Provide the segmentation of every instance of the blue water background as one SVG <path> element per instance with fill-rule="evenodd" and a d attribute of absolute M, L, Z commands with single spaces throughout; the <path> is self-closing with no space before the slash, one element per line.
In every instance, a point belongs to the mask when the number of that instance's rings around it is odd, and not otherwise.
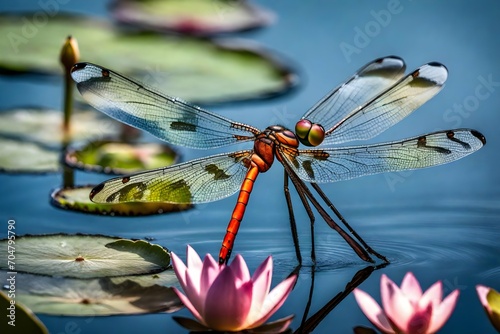
<path fill-rule="evenodd" d="M 279 15 L 276 24 L 262 30 L 236 35 L 256 41 L 286 57 L 298 69 L 302 84 L 294 93 L 272 100 L 211 107 L 214 112 L 261 128 L 277 123 L 292 127 L 304 112 L 327 92 L 367 62 L 378 57 L 394 54 L 404 58 L 410 71 L 429 61 L 440 61 L 451 71 L 446 86 L 439 94 L 412 115 L 370 142 L 400 139 L 436 130 L 465 127 L 480 130 L 487 138 L 488 144 L 475 154 L 452 164 L 411 172 L 371 176 L 322 186 L 326 193 L 348 220 L 373 248 L 390 258 L 393 264 L 375 273 L 360 286 L 380 301 L 379 288 L 380 277 L 383 272 L 399 284 L 405 273 L 412 270 L 425 288 L 442 279 L 446 294 L 458 288 L 461 295 L 455 311 L 440 333 L 494 333 L 480 305 L 475 290 L 475 284 L 485 284 L 500 289 L 500 196 L 498 171 L 500 86 L 500 3 L 496 1 L 356 1 L 318 1 L 277 0 L 260 3 Z M 61 184 L 61 175 L 36 176 L 0 175 L 1 191 L 0 211 L 4 228 L 8 219 L 15 219 L 17 234 L 66 233 L 98 233 L 134 238 L 154 237 L 155 241 L 184 257 L 186 244 L 191 244 L 198 252 L 216 255 L 236 197 L 198 206 L 189 212 L 138 218 L 117 218 L 78 214 L 53 208 L 48 202 L 49 191 Z M 273 285 L 286 276 L 296 264 L 282 188 L 282 171 L 277 164 L 267 173 L 258 177 L 234 250 L 245 257 L 253 271 L 270 253 L 274 256 L 275 266 Z M 311 313 L 315 312 L 343 288 L 355 272 L 365 266 L 327 225 L 318 219 L 316 225 L 317 264 Z M 52 333 L 142 333 L 184 333 L 166 313 L 153 315 L 86 318 L 39 316 Z M 34 81 L 28 78 L 0 77 L 1 109 L 29 105 L 57 108 L 61 106 L 61 82 Z M 294 313 L 297 317 L 291 327 L 298 328 L 307 301 L 311 280 L 309 220 L 294 195 L 300 241 L 305 264 L 295 289 L 273 319 Z M 350 333 L 355 325 L 370 325 L 351 295 L 329 314 L 314 333 Z M 70 1 L 60 7 L 67 11 L 107 17 L 106 2 L 92 1 Z M 36 0 L 0 3 L 2 10 L 39 10 Z M 105 176 L 77 172 L 75 182 L 82 184 L 100 182 Z M 186 160 L 221 151 L 210 152 L 180 149 Z M 381 24 L 375 20 L 376 13 L 390 8 L 395 12 Z M 364 40 L 356 39 L 359 31 L 371 34 Z M 453 106 L 458 104 L 468 106 L 459 114 Z M 341 50 L 349 45 L 354 48 L 349 55 Z M 485 90 L 484 79 L 496 83 Z M 478 90 L 489 95 L 478 100 Z M 190 316 L 184 309 L 176 315 Z M 7 236 L 5 227 L 0 233 L 0 237 Z"/>

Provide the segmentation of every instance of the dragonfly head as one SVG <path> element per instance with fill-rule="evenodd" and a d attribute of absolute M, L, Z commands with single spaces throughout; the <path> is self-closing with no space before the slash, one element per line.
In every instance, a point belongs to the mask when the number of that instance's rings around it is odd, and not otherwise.
<path fill-rule="evenodd" d="M 320 145 L 323 141 L 325 136 L 325 131 L 323 127 L 319 124 L 313 123 L 306 119 L 302 119 L 296 123 L 295 129 L 295 133 L 301 143 L 307 146 L 316 146 Z"/>

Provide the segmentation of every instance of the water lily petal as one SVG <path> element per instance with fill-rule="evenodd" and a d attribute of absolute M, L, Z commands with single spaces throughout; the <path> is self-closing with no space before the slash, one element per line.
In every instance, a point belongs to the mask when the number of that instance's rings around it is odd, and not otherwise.
<path fill-rule="evenodd" d="M 200 284 L 200 277 L 193 277 L 190 272 L 188 267 L 186 274 L 186 287 L 183 289 L 187 297 L 200 314 L 203 314 L 203 309 L 205 302 L 204 296 L 201 295 L 200 290 L 201 289 Z"/>
<path fill-rule="evenodd" d="M 433 306 L 431 302 L 424 308 L 420 308 L 416 310 L 408 321 L 408 325 L 405 332 L 407 334 L 414 334 L 431 333 L 428 331 L 433 313 Z"/>
<path fill-rule="evenodd" d="M 444 324 L 448 319 L 453 311 L 459 295 L 459 290 L 455 290 L 448 295 L 438 307 L 438 308 L 434 310 L 429 328 L 429 333 L 434 333 L 438 331 Z"/>
<path fill-rule="evenodd" d="M 203 317 L 206 323 L 210 328 L 221 331 L 236 331 L 247 328 L 244 326 L 251 305 L 253 284 L 251 281 L 243 284 L 238 288 L 235 283 L 236 279 L 232 269 L 228 266 L 223 269 L 213 283 L 206 296 Z"/>
<path fill-rule="evenodd" d="M 189 245 L 187 247 L 187 259 L 186 257 L 187 266 L 189 273 L 193 278 L 194 280 L 195 276 L 199 282 L 202 268 L 202 262 L 199 256 L 193 248 Z"/>
<path fill-rule="evenodd" d="M 266 297 L 269 293 L 270 288 L 272 279 L 272 271 L 273 263 L 270 255 L 257 269 L 252 277 L 253 285 L 254 286 L 253 290 L 252 303 L 248 319 L 257 319 L 261 318 L 261 314 L 262 306 L 264 302 Z"/>
<path fill-rule="evenodd" d="M 403 279 L 401 286 L 401 291 L 409 298 L 412 303 L 418 303 L 419 300 L 422 296 L 422 290 L 420 285 L 418 281 L 413 274 L 414 273 L 408 272 Z"/>
<path fill-rule="evenodd" d="M 187 268 L 184 264 L 182 260 L 173 252 L 171 252 L 171 259 L 173 266 L 174 271 L 178 279 L 181 286 L 184 291 L 186 290 L 186 278 Z"/>
<path fill-rule="evenodd" d="M 491 308 L 487 300 L 487 296 L 490 290 L 490 288 L 482 285 L 477 285 L 476 288 L 477 293 L 479 297 L 481 303 L 488 313 L 492 312 L 491 311 Z"/>
<path fill-rule="evenodd" d="M 353 292 L 356 300 L 362 311 L 371 323 L 378 328 L 381 332 L 394 334 L 395 333 L 392 329 L 390 324 L 383 311 L 376 301 L 367 293 L 357 288 Z"/>
<path fill-rule="evenodd" d="M 246 263 L 242 256 L 239 254 L 237 254 L 230 265 L 230 267 L 238 281 L 238 282 L 245 283 L 249 281 L 250 281 L 250 274 Z"/>
<path fill-rule="evenodd" d="M 200 299 L 205 300 L 207 292 L 214 281 L 217 277 L 220 271 L 222 270 L 223 266 L 221 266 L 214 260 L 212 256 L 206 255 L 203 261 L 203 265 L 201 273 L 200 282 Z"/>
<path fill-rule="evenodd" d="M 281 333 L 288 329 L 293 320 L 294 316 L 295 315 L 290 315 L 290 316 L 271 322 L 267 323 L 255 328 L 252 328 L 250 332 L 252 333 L 265 334 L 272 334 Z"/>
<path fill-rule="evenodd" d="M 401 291 L 397 285 L 384 274 L 381 276 L 381 296 L 383 308 L 390 323 L 397 329 L 402 330 L 407 328 L 410 319 L 414 312 L 414 308 L 411 304 L 407 296 Z"/>
<path fill-rule="evenodd" d="M 261 286 L 259 286 L 259 289 L 266 290 L 266 296 L 270 289 L 272 277 L 273 261 L 271 256 L 268 256 L 265 261 L 261 263 L 254 273 L 252 277 L 252 281 L 254 281 L 254 284 L 264 284 Z M 261 276 L 264 276 L 264 279 L 262 280 Z M 256 282 L 261 282 L 259 283 Z"/>
<path fill-rule="evenodd" d="M 172 287 L 173 290 L 177 295 L 186 308 L 203 324 L 205 325 L 205 323 L 202 317 L 198 311 L 193 305 L 189 299 L 176 288 Z"/>
<path fill-rule="evenodd" d="M 260 317 L 256 318 L 248 319 L 254 322 L 248 323 L 248 328 L 258 327 L 267 321 L 271 317 L 274 312 L 281 307 L 292 290 L 295 284 L 297 279 L 297 275 L 292 275 L 283 281 L 274 288 L 267 296 L 264 302 L 260 311 Z"/>
<path fill-rule="evenodd" d="M 430 303 L 432 303 L 434 310 L 437 310 L 442 301 L 442 283 L 443 282 L 439 281 L 435 283 L 423 294 L 423 295 L 419 302 L 419 307 L 424 308 Z"/>

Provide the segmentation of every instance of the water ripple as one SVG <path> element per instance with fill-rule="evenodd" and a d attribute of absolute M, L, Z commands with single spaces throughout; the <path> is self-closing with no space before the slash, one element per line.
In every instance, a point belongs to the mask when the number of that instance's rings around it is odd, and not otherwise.
<path fill-rule="evenodd" d="M 480 270 L 487 277 L 500 275 L 500 270 L 497 259 L 499 251 L 500 229 L 500 209 L 487 203 L 457 203 L 453 202 L 427 207 L 417 210 L 411 205 L 394 208 L 386 207 L 368 208 L 349 210 L 346 215 L 352 225 L 371 247 L 387 257 L 391 262 L 391 266 L 423 265 L 432 267 L 441 266 L 451 263 L 469 266 L 482 263 Z M 236 241 L 234 254 L 242 253 L 251 268 L 257 267 L 268 255 L 272 254 L 280 275 L 288 274 L 298 264 L 290 232 L 284 216 L 282 221 L 274 219 L 272 223 L 264 219 L 247 224 L 241 229 Z M 356 266 L 366 265 L 339 236 L 325 224 L 319 221 L 316 224 L 316 254 L 317 264 L 314 270 L 329 271 Z M 192 244 L 200 254 L 210 253 L 216 257 L 224 231 L 213 226 L 204 225 L 200 228 L 181 229 L 160 233 L 158 241 L 177 252 L 184 252 L 185 244 Z M 303 265 L 307 267 L 313 266 L 310 256 L 311 244 L 307 219 L 300 218 L 299 235 Z"/>

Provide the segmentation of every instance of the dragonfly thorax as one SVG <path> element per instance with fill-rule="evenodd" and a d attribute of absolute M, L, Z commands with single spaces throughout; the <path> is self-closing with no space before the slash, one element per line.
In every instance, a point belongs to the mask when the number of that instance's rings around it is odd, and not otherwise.
<path fill-rule="evenodd" d="M 278 125 L 274 125 L 267 128 L 258 135 L 254 143 L 254 153 L 251 158 L 252 162 L 258 166 L 260 172 L 265 172 L 272 166 L 276 154 L 276 150 L 294 150 L 298 148 L 299 142 L 295 134 L 290 130 L 284 127 Z"/>

